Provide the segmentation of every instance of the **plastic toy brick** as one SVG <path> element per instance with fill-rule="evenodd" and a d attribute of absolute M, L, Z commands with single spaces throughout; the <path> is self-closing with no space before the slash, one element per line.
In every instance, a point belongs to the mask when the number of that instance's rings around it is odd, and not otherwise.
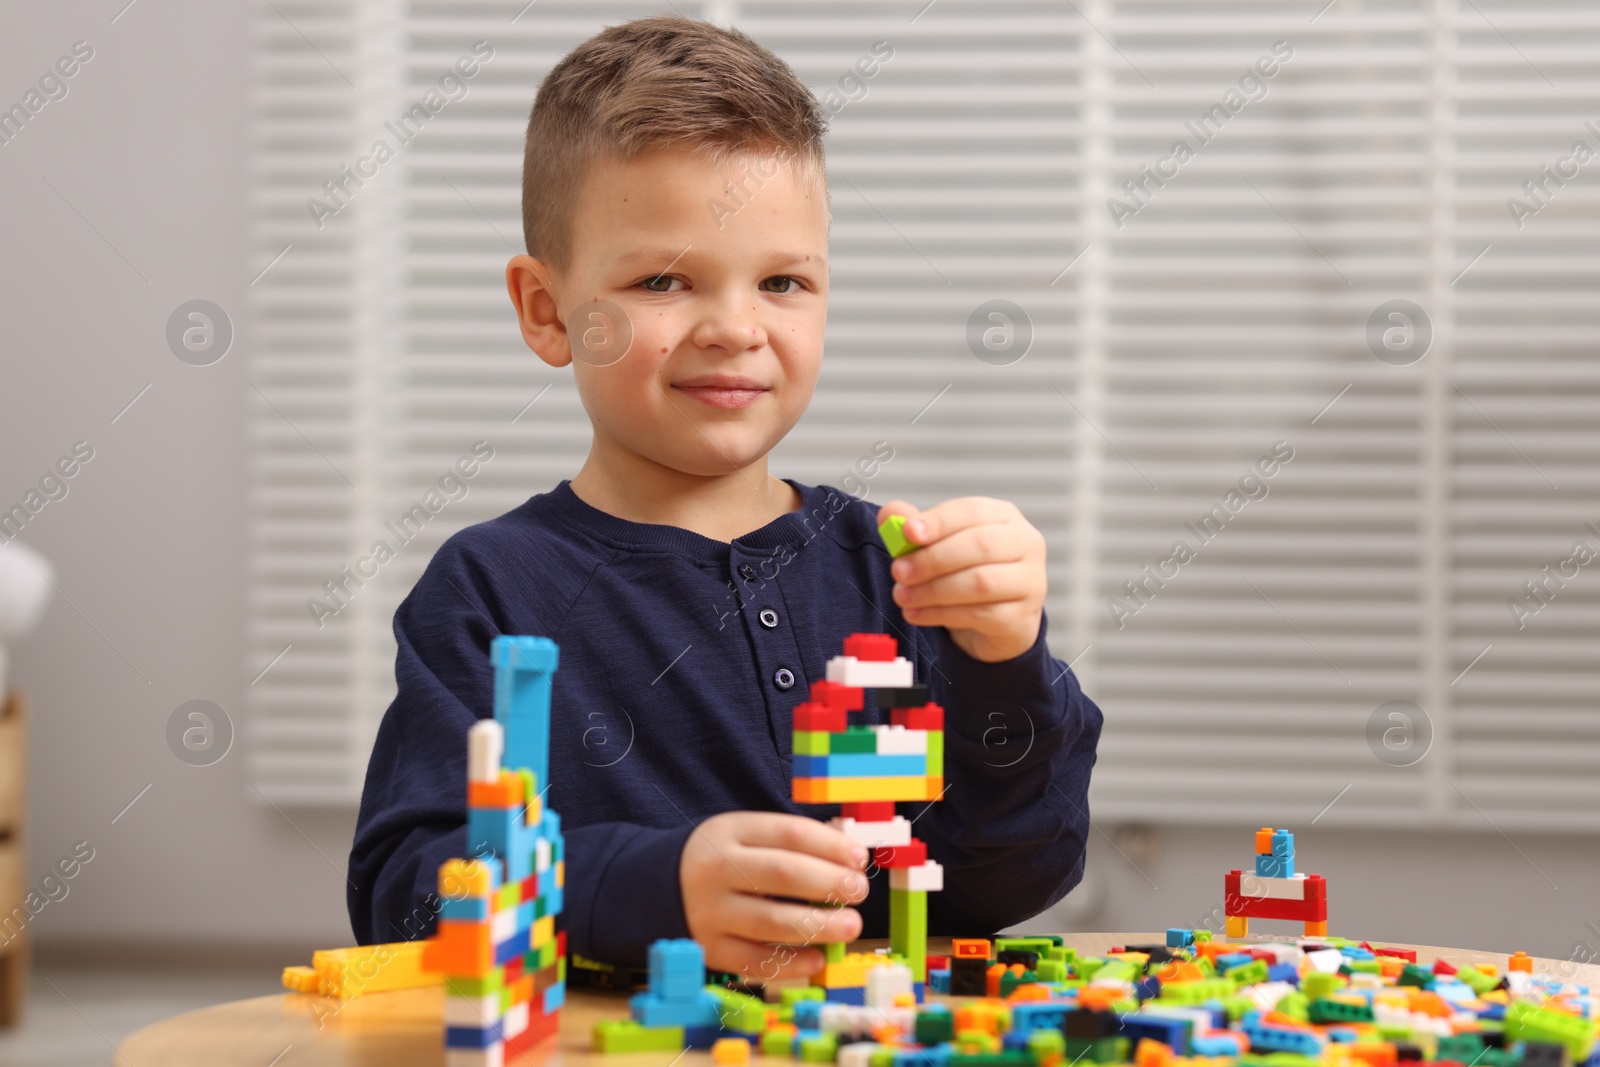
<path fill-rule="evenodd" d="M 871 688 L 883 687 L 902 688 L 915 684 L 914 668 L 911 662 L 903 657 L 897 657 L 889 661 L 860 660 L 850 655 L 832 657 L 826 662 L 826 680 L 849 686 Z"/>
<path fill-rule="evenodd" d="M 1507 1039 L 1557 1043 L 1566 1047 L 1574 1065 L 1587 1060 L 1595 1046 L 1595 1028 L 1593 1022 L 1564 1012 L 1518 1000 L 1506 1007 L 1504 1030 Z"/>
<path fill-rule="evenodd" d="M 834 755 L 863 754 L 877 754 L 878 734 L 867 727 L 857 726 L 829 734 L 829 753 Z"/>
<path fill-rule="evenodd" d="M 891 724 L 917 730 L 944 731 L 944 710 L 940 704 L 929 703 L 916 707 L 892 709 L 890 719 Z"/>
<path fill-rule="evenodd" d="M 499 862 L 489 861 L 453 859 L 444 862 L 440 867 L 438 883 L 438 894 L 446 900 L 464 896 L 487 897 L 499 886 Z"/>
<path fill-rule="evenodd" d="M 661 1027 L 646 1027 L 631 1019 L 623 1020 L 602 1020 L 594 1026 L 594 1045 L 597 1050 L 604 1053 L 617 1053 L 659 1051 L 678 1051 L 685 1048 L 683 1027 L 679 1026 Z"/>
<path fill-rule="evenodd" d="M 943 890 L 943 867 L 934 861 L 927 861 L 917 867 L 893 868 L 889 869 L 891 890 L 905 891 L 919 893 L 937 892 Z"/>
<path fill-rule="evenodd" d="M 988 939 L 970 938 L 952 938 L 951 943 L 952 948 L 951 956 L 955 958 L 970 959 L 974 958 L 988 960 L 991 950 L 991 943 Z"/>
<path fill-rule="evenodd" d="M 514 808 L 520 811 L 523 804 L 524 786 L 523 778 L 512 772 L 503 769 L 497 782 L 486 782 L 468 781 L 468 806 L 474 808 Z"/>
<path fill-rule="evenodd" d="M 820 756 L 829 755 L 830 739 L 833 735 L 824 731 L 797 730 L 793 734 L 792 750 L 795 755 Z"/>
<path fill-rule="evenodd" d="M 793 727 L 796 732 L 821 732 L 830 733 L 844 731 L 848 724 L 848 715 L 845 708 L 808 701 L 797 706 L 793 713 Z"/>
<path fill-rule="evenodd" d="M 798 776 L 825 778 L 926 777 L 928 773 L 928 761 L 926 755 L 885 755 L 874 753 L 832 754 L 828 756 L 795 756 L 794 773 Z M 848 735 L 832 735 L 837 738 Z"/>
<path fill-rule="evenodd" d="M 862 687 L 846 685 L 824 679 L 811 682 L 808 692 L 809 702 L 846 711 L 861 711 L 864 706 L 864 692 Z"/>
<path fill-rule="evenodd" d="M 713 1043 L 711 1050 L 712 1061 L 720 1067 L 742 1067 L 751 1061 L 751 1043 L 744 1038 L 728 1037 L 719 1039 Z"/>
<path fill-rule="evenodd" d="M 927 861 L 927 853 L 926 844 L 920 840 L 913 838 L 908 844 L 896 847 L 877 848 L 872 851 L 872 861 L 876 866 L 886 869 L 919 867 Z"/>
<path fill-rule="evenodd" d="M 892 662 L 898 655 L 898 642 L 892 635 L 880 633 L 852 633 L 845 638 L 843 644 L 843 655 L 864 661 L 883 662 Z"/>
<path fill-rule="evenodd" d="M 904 528 L 907 518 L 903 515 L 890 515 L 878 527 L 879 534 L 893 559 L 906 555 L 920 547 L 913 544 L 905 537 Z"/>
<path fill-rule="evenodd" d="M 843 803 L 870 800 L 912 801 L 921 800 L 936 800 L 942 790 L 942 779 L 911 777 L 876 777 L 872 778 L 794 778 L 794 800 L 799 803 Z"/>

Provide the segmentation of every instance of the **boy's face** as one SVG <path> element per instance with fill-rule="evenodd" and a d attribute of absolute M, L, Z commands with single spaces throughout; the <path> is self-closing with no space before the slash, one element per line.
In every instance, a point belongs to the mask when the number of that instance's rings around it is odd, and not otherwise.
<path fill-rule="evenodd" d="M 574 219 L 572 267 L 550 283 L 556 321 L 536 341 L 523 314 L 525 337 L 548 363 L 572 362 L 579 394 L 594 426 L 598 447 L 620 448 L 684 474 L 721 476 L 762 459 L 798 420 L 812 397 L 823 351 L 828 278 L 826 209 L 821 188 L 800 179 L 793 166 L 770 155 L 745 155 L 719 167 L 680 150 L 663 149 L 623 162 L 596 167 L 580 194 Z M 616 359 L 614 330 L 632 329 L 627 354 Z"/>

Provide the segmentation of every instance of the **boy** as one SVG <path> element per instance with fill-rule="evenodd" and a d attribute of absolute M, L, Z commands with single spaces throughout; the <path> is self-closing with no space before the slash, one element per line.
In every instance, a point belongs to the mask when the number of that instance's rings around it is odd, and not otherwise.
<path fill-rule="evenodd" d="M 913 817 L 947 883 L 929 902 L 930 932 L 982 934 L 1022 921 L 1060 899 L 1081 877 L 1088 822 L 1086 792 L 1102 715 L 1045 645 L 1045 541 L 1011 504 L 986 498 L 955 499 L 924 512 L 897 500 L 879 510 L 835 490 L 772 477 L 766 455 L 804 413 L 819 371 L 826 313 L 828 209 L 820 108 L 789 67 L 742 34 L 680 17 L 649 17 L 605 30 L 569 53 L 541 84 L 528 129 L 523 194 L 526 254 L 509 262 L 506 279 L 525 342 L 550 366 L 570 366 L 594 431 L 591 451 L 577 475 L 501 517 L 460 531 L 442 546 L 395 615 L 397 695 L 376 736 L 350 860 L 348 901 L 355 934 L 364 944 L 427 935 L 439 862 L 464 853 L 466 730 L 493 710 L 487 648 L 496 633 L 546 635 L 561 647 L 553 685 L 549 804 L 562 815 L 567 845 L 566 917 L 570 951 L 594 959 L 639 965 L 654 938 L 692 936 L 705 947 L 708 966 L 766 980 L 820 970 L 819 944 L 887 933 L 887 879 L 867 876 L 867 853 L 824 822 L 837 808 L 791 802 L 791 713 L 849 632 L 891 632 L 947 716 L 946 796 Z M 908 515 L 907 535 L 921 550 L 892 562 L 876 530 L 889 513 Z M 859 905 L 819 909 L 805 900 Z"/>

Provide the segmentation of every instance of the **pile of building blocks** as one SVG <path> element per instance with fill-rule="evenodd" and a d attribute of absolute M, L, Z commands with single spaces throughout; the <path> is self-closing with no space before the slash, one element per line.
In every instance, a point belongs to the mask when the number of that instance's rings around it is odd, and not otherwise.
<path fill-rule="evenodd" d="M 541 802 L 541 784 L 548 782 L 551 678 L 558 664 L 558 647 L 546 637 L 496 636 L 490 649 L 494 676 L 494 717 L 475 722 L 468 735 L 468 858 L 447 860 L 439 869 L 440 914 L 434 936 L 424 944 L 422 966 L 443 976 L 446 987 L 443 1024 L 447 1064 L 451 1067 L 498 1067 L 511 1055 L 554 1035 L 565 993 L 565 934 L 560 928 L 564 881 L 563 841 L 559 817 Z"/>
<path fill-rule="evenodd" d="M 603 1020 L 595 1025 L 593 1037 L 596 1051 L 611 1053 L 682 1050 L 688 1048 L 712 1048 L 722 1042 L 745 1042 L 744 1061 L 748 1061 L 749 1042 L 760 1036 L 769 1018 L 764 1002 L 749 994 L 706 982 L 703 948 L 692 939 L 669 939 L 653 942 L 648 953 L 648 989 L 631 997 L 629 1020 Z M 719 1062 L 743 1062 L 728 1059 L 729 1044 L 723 1044 Z"/>
<path fill-rule="evenodd" d="M 703 990 L 721 1003 L 720 1028 L 664 1034 L 652 1045 L 642 1032 L 640 999 L 635 998 L 635 1020 L 600 1023 L 595 1046 L 605 1051 L 710 1047 L 719 1066 L 746 1064 L 752 1047 L 766 1056 L 852 1067 L 1069 1067 L 1082 1061 L 1143 1067 L 1397 1067 L 1409 1061 L 1447 1067 L 1600 1067 L 1600 994 L 1567 976 L 1534 973 L 1534 960 L 1519 951 L 1502 965 L 1437 962 L 1421 967 L 1415 950 L 1323 935 L 1235 938 L 1203 929 L 1173 928 L 1161 943 L 1116 946 L 1101 956 L 1080 954 L 1057 936 L 953 939 L 950 956 L 927 959 L 929 993 L 961 999 L 918 1004 L 908 968 L 889 952 L 869 955 L 864 1005 L 839 1004 L 822 985 L 783 988 L 773 1003 L 713 986 Z M 1257 853 L 1271 858 L 1258 878 L 1293 878 L 1291 836 L 1268 829 Z M 651 994 L 693 1005 L 697 1023 L 711 1018 L 685 971 L 678 986 L 658 988 L 652 952 Z M 680 942 L 670 942 L 678 956 L 700 959 Z"/>
<path fill-rule="evenodd" d="M 1225 880 L 1226 935 L 1235 938 L 1247 937 L 1249 918 L 1297 921 L 1303 923 L 1305 936 L 1321 936 L 1327 933 L 1327 901 L 1325 880 L 1320 875 L 1295 872 L 1293 835 L 1288 831 L 1263 828 L 1256 833 L 1255 867 L 1253 874 L 1231 869 Z"/>
<path fill-rule="evenodd" d="M 943 889 L 943 868 L 928 856 L 926 844 L 912 835 L 910 822 L 895 810 L 896 801 L 936 801 L 943 795 L 944 710 L 929 700 L 926 687 L 915 683 L 913 663 L 898 654 L 897 640 L 889 634 L 856 633 L 844 638 L 842 655 L 829 659 L 825 679 L 811 683 L 807 700 L 795 708 L 793 720 L 793 798 L 797 803 L 842 805 L 830 824 L 872 851 L 872 864 L 889 873 L 891 958 L 904 963 L 912 975 L 914 995 L 920 1000 L 926 980 L 927 893 Z M 822 945 L 826 966 L 813 980 L 830 1001 L 866 1005 L 869 972 L 882 961 L 875 957 L 846 953 L 843 944 Z M 850 712 L 862 712 L 866 689 L 873 688 L 878 709 L 889 711 L 888 725 L 850 725 Z"/>

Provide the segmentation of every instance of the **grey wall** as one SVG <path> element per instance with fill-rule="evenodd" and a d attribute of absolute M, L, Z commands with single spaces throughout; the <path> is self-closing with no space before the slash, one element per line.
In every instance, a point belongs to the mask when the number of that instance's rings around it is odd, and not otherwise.
<path fill-rule="evenodd" d="M 213 700 L 240 721 L 246 678 L 240 660 L 243 606 L 246 335 L 220 364 L 195 369 L 166 350 L 163 326 L 177 304 L 201 296 L 229 310 L 242 328 L 247 283 L 263 265 L 245 260 L 244 175 L 248 57 L 244 5 L 140 0 L 116 19 L 126 0 L 89 4 L 11 6 L 0 34 L 0 102 L 8 105 L 77 40 L 89 40 L 96 54 L 14 142 L 1 146 L 3 375 L 0 379 L 0 506 L 9 507 L 73 441 L 88 439 L 96 456 L 70 483 L 69 496 L 44 508 L 24 537 L 57 562 L 61 594 L 35 636 L 13 649 L 13 678 L 34 700 L 31 860 L 36 874 L 84 839 L 96 856 L 36 921 L 43 945 L 164 941 L 176 945 L 282 942 L 288 955 L 308 945 L 347 943 L 343 869 L 354 813 L 279 813 L 259 801 L 244 776 L 239 746 L 214 767 L 187 767 L 168 750 L 163 731 L 173 708 L 194 698 Z M 1325 832 L 1299 827 L 1301 865 L 1330 878 L 1334 932 L 1567 956 L 1579 940 L 1600 951 L 1600 862 L 1593 839 L 1530 835 Z M 1130 836 L 1103 825 L 1092 844 L 1090 884 L 1082 897 L 1030 925 L 1036 928 L 1133 929 L 1199 924 L 1220 901 L 1223 871 L 1250 861 L 1252 826 L 1225 831 L 1170 828 Z"/>

